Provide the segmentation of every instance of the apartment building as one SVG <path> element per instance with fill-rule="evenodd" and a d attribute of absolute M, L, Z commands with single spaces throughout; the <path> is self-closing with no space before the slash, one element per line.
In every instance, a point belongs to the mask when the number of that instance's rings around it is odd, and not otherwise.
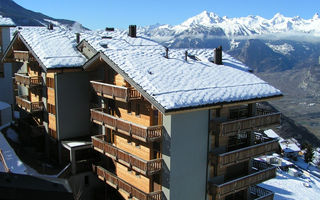
<path fill-rule="evenodd" d="M 2 101 L 6 102 L 12 106 L 13 107 L 14 106 L 13 81 L 12 82 L 13 73 L 15 70 L 11 64 L 7 63 L 0 62 L 0 101 Z M 1 59 L 10 42 L 10 38 L 11 34 L 10 32 L 10 28 L 15 27 L 15 25 L 13 21 L 9 18 L 4 17 L 0 15 L 0 59 Z"/>
<path fill-rule="evenodd" d="M 87 100 L 87 80 L 83 78 L 85 74 L 82 70 L 82 65 L 86 62 L 86 58 L 76 49 L 76 35 L 68 30 L 61 28 L 54 28 L 52 25 L 48 27 L 19 27 L 7 49 L 4 55 L 3 61 L 7 63 L 18 63 L 20 67 L 15 74 L 15 81 L 18 86 L 18 93 L 16 97 L 16 103 L 19 108 L 21 117 L 21 125 L 25 134 L 29 133 L 30 138 L 44 138 L 44 146 L 47 152 L 53 157 L 57 158 L 61 149 L 61 140 L 80 137 L 88 135 L 89 119 L 89 110 Z"/>
<path fill-rule="evenodd" d="M 278 150 L 277 141 L 262 136 L 259 131 L 267 127 L 280 125 L 280 114 L 264 108 L 261 103 L 281 97 L 281 92 L 264 81 L 255 76 L 248 67 L 223 52 L 221 48 L 214 49 L 168 49 L 154 42 L 136 35 L 136 26 L 130 26 L 129 33 L 112 29 L 76 34 L 66 29 L 49 27 L 33 28 L 23 27 L 18 30 L 4 55 L 4 61 L 22 64 L 14 78 L 19 86 L 19 94 L 16 98 L 17 104 L 30 125 L 42 128 L 47 139 L 45 144 L 58 155 L 63 145 L 70 150 L 70 158 L 73 163 L 76 149 L 87 148 L 88 143 L 76 147 L 67 141 L 91 136 L 93 149 L 100 154 L 100 162 L 94 162 L 93 170 L 97 177 L 116 190 L 125 199 L 157 200 L 168 199 L 273 199 L 273 193 L 255 185 L 276 176 L 276 169 L 253 158 Z"/>
<path fill-rule="evenodd" d="M 263 199 L 273 199 L 273 193 L 255 185 L 276 176 L 275 168 L 253 159 L 258 156 L 276 151 L 278 147 L 277 141 L 262 136 L 258 131 L 266 127 L 280 125 L 280 114 L 264 109 L 260 103 L 282 97 L 281 92 L 257 77 L 242 63 L 223 53 L 221 48 L 213 49 L 169 49 L 149 40 L 137 36 L 135 26 L 130 26 L 129 34 L 108 29 L 89 36 L 84 34 L 78 48 L 88 59 L 83 68 L 88 74 L 93 92 L 91 96 L 91 121 L 99 126 L 93 131 L 98 134 L 92 137 L 93 148 L 101 154 L 101 162 L 94 165 L 94 171 L 101 180 L 118 191 L 126 199 Z"/>

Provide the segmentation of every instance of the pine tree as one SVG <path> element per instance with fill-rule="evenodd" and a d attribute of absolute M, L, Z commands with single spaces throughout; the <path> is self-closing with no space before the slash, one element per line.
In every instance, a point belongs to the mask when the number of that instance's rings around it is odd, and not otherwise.
<path fill-rule="evenodd" d="M 306 151 L 304 156 L 306 164 L 307 163 L 312 162 L 313 157 L 314 155 L 313 148 L 311 144 L 306 144 Z"/>

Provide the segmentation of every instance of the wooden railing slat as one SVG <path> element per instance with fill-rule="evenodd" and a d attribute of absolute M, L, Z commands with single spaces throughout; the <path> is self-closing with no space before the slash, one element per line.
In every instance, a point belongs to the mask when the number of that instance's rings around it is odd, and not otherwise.
<path fill-rule="evenodd" d="M 104 113 L 102 109 L 91 109 L 91 116 L 92 120 L 95 120 L 100 122 L 119 132 L 124 133 L 137 139 L 147 142 L 162 138 L 162 126 L 155 126 L 147 127 L 139 125 L 129 121 L 124 120 L 120 118 L 117 118 L 111 115 Z"/>
<path fill-rule="evenodd" d="M 121 189 L 125 191 L 129 194 L 138 199 L 143 200 L 161 200 L 162 198 L 162 192 L 160 191 L 153 192 L 147 193 L 144 192 L 132 185 L 123 180 L 107 170 L 100 166 L 93 166 L 93 171 L 99 176 L 104 178 L 104 179 L 108 184 L 112 184 L 112 186 L 116 186 L 118 188 L 116 189 Z"/>
<path fill-rule="evenodd" d="M 94 147 L 99 149 L 104 153 L 108 154 L 112 157 L 117 160 L 121 160 L 121 162 L 125 162 L 126 165 L 135 167 L 141 170 L 147 175 L 149 175 L 160 171 L 162 167 L 162 159 L 158 159 L 150 160 L 146 161 L 120 149 L 105 141 L 104 135 L 98 135 L 96 136 L 92 136 L 92 143 Z"/>

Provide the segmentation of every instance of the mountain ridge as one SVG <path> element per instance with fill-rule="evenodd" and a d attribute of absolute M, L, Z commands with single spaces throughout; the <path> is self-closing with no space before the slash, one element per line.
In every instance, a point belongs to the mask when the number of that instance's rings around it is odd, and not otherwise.
<path fill-rule="evenodd" d="M 0 0 L 0 15 L 7 17 L 12 19 L 14 23 L 18 26 L 45 26 L 49 24 L 50 23 L 58 24 L 70 27 L 74 26 L 76 23 L 78 27 L 85 28 L 75 21 L 64 19 L 56 19 L 43 14 L 39 12 L 35 12 L 24 8 L 16 3 L 12 0 Z"/>
<path fill-rule="evenodd" d="M 226 16 L 222 17 L 213 12 L 204 11 L 199 14 L 186 20 L 180 24 L 175 26 L 167 25 L 163 25 L 167 28 L 172 28 L 174 31 L 179 32 L 192 28 L 196 28 L 200 26 L 203 26 L 207 28 L 220 28 L 224 30 L 226 37 L 231 38 L 238 36 L 244 36 L 261 35 L 277 33 L 288 32 L 305 33 L 309 34 L 314 33 L 314 36 L 320 36 L 320 18 L 317 12 L 311 19 L 304 19 L 298 16 L 292 17 L 286 17 L 279 13 L 275 14 L 273 18 L 269 19 L 266 19 L 260 16 L 250 15 L 246 17 L 240 17 L 230 18 Z M 158 26 L 159 30 L 163 26 Z"/>

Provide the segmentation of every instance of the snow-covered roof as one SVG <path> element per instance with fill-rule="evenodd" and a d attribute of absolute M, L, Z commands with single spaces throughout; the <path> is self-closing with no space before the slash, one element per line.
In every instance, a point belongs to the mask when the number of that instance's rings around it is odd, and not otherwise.
<path fill-rule="evenodd" d="M 1 14 L 0 16 L 0 26 L 9 26 L 10 27 L 15 26 L 15 24 L 12 20 L 11 18 L 3 17 Z"/>
<path fill-rule="evenodd" d="M 271 129 L 267 129 L 269 130 L 265 130 L 264 133 L 270 138 L 276 138 L 274 139 L 279 138 L 279 137 L 280 136 Z"/>
<path fill-rule="evenodd" d="M 99 31 L 94 34 L 88 35 L 84 35 L 84 37 L 92 47 L 101 52 L 111 60 L 131 79 L 166 110 L 194 107 L 220 103 L 239 101 L 276 96 L 281 95 L 281 92 L 253 74 L 249 72 L 249 68 L 226 53 L 223 53 L 223 65 L 217 65 L 211 62 L 213 58 L 213 49 L 171 49 L 169 51 L 169 59 L 164 58 L 165 52 L 165 48 L 157 43 L 141 37 L 133 38 L 129 37 L 126 32 L 118 32 L 120 31 L 108 32 Z M 189 55 L 196 56 L 199 60 L 188 58 L 188 62 L 184 60 L 184 55 L 187 50 Z M 103 39 L 102 36 L 108 36 L 113 38 Z"/>
<path fill-rule="evenodd" d="M 71 31 L 62 28 L 54 27 L 53 31 L 45 27 L 24 27 L 18 29 L 20 34 L 36 55 L 47 69 L 52 68 L 80 67 L 85 63 L 87 59 L 78 51 L 76 47 L 77 45 L 75 33 Z"/>
<path fill-rule="evenodd" d="M 302 150 L 297 146 L 298 145 L 288 140 L 283 140 L 285 141 L 280 142 L 280 146 L 283 151 L 287 153 L 296 152 L 298 152 Z"/>

